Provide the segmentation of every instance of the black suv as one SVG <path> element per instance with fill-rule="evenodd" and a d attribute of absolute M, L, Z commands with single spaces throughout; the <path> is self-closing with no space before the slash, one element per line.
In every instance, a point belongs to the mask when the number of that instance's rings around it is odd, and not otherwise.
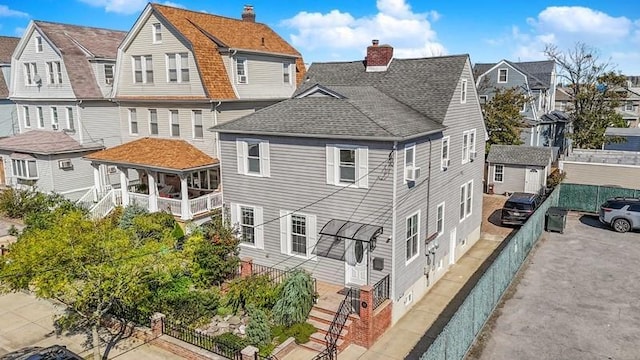
<path fill-rule="evenodd" d="M 618 197 L 609 199 L 601 205 L 599 215 L 599 221 L 612 227 L 615 231 L 623 233 L 633 229 L 640 229 L 640 199 L 636 198 L 631 198 Z"/>
<path fill-rule="evenodd" d="M 518 192 L 512 194 L 507 201 L 501 211 L 501 223 L 504 225 L 523 225 L 526 221 L 542 202 L 539 195 L 531 193 L 522 193 Z"/>

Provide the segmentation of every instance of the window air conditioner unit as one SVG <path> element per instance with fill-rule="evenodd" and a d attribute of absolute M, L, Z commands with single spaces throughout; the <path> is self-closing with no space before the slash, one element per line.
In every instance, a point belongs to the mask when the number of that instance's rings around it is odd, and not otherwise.
<path fill-rule="evenodd" d="M 406 168 L 405 179 L 408 181 L 415 181 L 416 179 L 420 177 L 420 168 L 418 167 L 412 167 L 410 168 Z"/>
<path fill-rule="evenodd" d="M 477 152 L 475 151 L 470 151 L 469 156 L 471 161 L 472 161 L 476 158 L 477 154 Z"/>
<path fill-rule="evenodd" d="M 238 79 L 238 82 L 242 84 L 246 84 L 247 82 L 247 76 L 245 75 L 240 75 Z"/>
<path fill-rule="evenodd" d="M 63 160 L 59 160 L 58 163 L 60 169 L 69 169 L 73 168 L 73 165 L 70 159 L 61 159 Z"/>
<path fill-rule="evenodd" d="M 450 164 L 450 160 L 448 159 L 442 159 L 442 168 L 446 170 L 449 166 Z"/>
<path fill-rule="evenodd" d="M 59 128 L 59 124 L 54 124 L 56 123 L 52 124 L 52 129 L 54 130 L 58 130 Z"/>
<path fill-rule="evenodd" d="M 111 78 L 106 78 L 105 81 L 107 85 L 112 85 L 113 83 L 113 79 Z"/>

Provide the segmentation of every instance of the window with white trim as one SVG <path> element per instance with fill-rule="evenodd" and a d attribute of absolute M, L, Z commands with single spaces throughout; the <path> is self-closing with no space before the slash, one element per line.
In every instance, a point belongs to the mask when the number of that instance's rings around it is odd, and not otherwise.
<path fill-rule="evenodd" d="M 404 178 L 405 182 L 410 181 L 415 181 L 415 179 L 413 180 L 409 180 L 407 174 L 408 176 L 408 170 L 414 169 L 415 167 L 416 145 L 414 144 L 407 144 L 404 149 L 405 157 L 405 163 L 404 172 L 405 176 Z"/>
<path fill-rule="evenodd" d="M 480 95 L 479 98 L 480 104 L 486 104 L 488 101 L 488 95 Z"/>
<path fill-rule="evenodd" d="M 508 80 L 508 70 L 507 68 L 503 68 L 498 70 L 498 83 L 506 83 Z"/>
<path fill-rule="evenodd" d="M 448 168 L 450 164 L 449 163 L 449 156 L 450 140 L 450 136 L 446 136 L 442 138 L 441 161 L 441 169 L 444 170 Z"/>
<path fill-rule="evenodd" d="M 193 110 L 192 112 L 193 134 L 193 138 L 196 139 L 203 139 L 203 126 L 202 111 L 200 110 Z"/>
<path fill-rule="evenodd" d="M 476 152 L 475 146 L 476 138 L 476 129 L 471 129 L 473 130 L 468 130 L 463 132 L 462 151 L 462 162 L 463 164 L 474 160 Z"/>
<path fill-rule="evenodd" d="M 189 82 L 189 74 L 188 53 L 184 52 L 185 53 L 172 53 L 166 54 L 167 60 L 167 81 L 180 83 L 185 82 Z"/>
<path fill-rule="evenodd" d="M 441 202 L 437 207 L 436 222 L 436 226 L 437 234 L 441 236 L 444 232 L 444 222 L 445 206 L 445 202 Z"/>
<path fill-rule="evenodd" d="M 414 259 L 418 256 L 419 250 L 419 240 L 420 218 L 420 211 L 419 211 L 406 218 L 406 259 L 407 263 Z"/>
<path fill-rule="evenodd" d="M 12 159 L 13 176 L 20 179 L 29 180 L 33 180 L 38 179 L 37 165 L 35 160 Z"/>
<path fill-rule="evenodd" d="M 368 188 L 368 148 L 363 146 L 341 145 L 326 145 L 326 166 L 327 184 L 342 186 L 349 186 L 361 188 Z"/>
<path fill-rule="evenodd" d="M 158 124 L 157 109 L 150 109 L 148 110 L 149 114 L 149 131 L 151 135 L 158 135 L 159 131 L 158 128 Z"/>
<path fill-rule="evenodd" d="M 254 208 L 241 206 L 240 209 L 239 227 L 240 227 L 241 242 L 250 244 L 255 245 L 255 224 Z"/>
<path fill-rule="evenodd" d="M 43 46 L 42 37 L 40 36 L 35 36 L 35 49 L 36 53 L 40 53 L 43 52 Z"/>
<path fill-rule="evenodd" d="M 500 164 L 495 164 L 494 167 L 494 176 L 493 178 L 494 182 L 502 183 L 504 178 L 504 165 Z"/>
<path fill-rule="evenodd" d="M 304 258 L 316 258 L 314 254 L 317 241 L 317 234 L 316 215 L 311 215 L 291 212 L 280 210 L 281 244 L 281 253 Z"/>
<path fill-rule="evenodd" d="M 36 62 L 31 62 L 33 63 L 26 63 L 24 64 L 25 74 L 25 85 L 33 86 L 39 84 L 36 80 L 38 74 Z"/>
<path fill-rule="evenodd" d="M 236 79 L 238 84 L 247 84 L 248 82 L 247 65 L 247 59 L 245 58 L 238 57 L 235 62 L 236 64 Z"/>
<path fill-rule="evenodd" d="M 152 25 L 152 32 L 153 42 L 154 44 L 158 44 L 162 42 L 162 27 L 160 23 L 155 23 L 153 24 Z"/>
<path fill-rule="evenodd" d="M 625 104 L 625 111 L 633 111 L 634 109 L 634 105 L 633 101 L 626 101 Z"/>
<path fill-rule="evenodd" d="M 470 216 L 472 212 L 473 183 L 473 179 L 461 186 L 460 191 L 460 211 L 459 213 L 460 217 L 460 221 L 461 221 Z"/>
<path fill-rule="evenodd" d="M 75 130 L 74 114 L 73 110 L 75 110 L 71 107 L 67 107 L 66 109 L 67 129 L 73 131 Z"/>
<path fill-rule="evenodd" d="M 467 99 L 467 79 L 462 79 L 461 86 L 461 94 L 460 103 L 462 104 L 466 103 Z"/>
<path fill-rule="evenodd" d="M 43 110 L 42 107 L 39 106 L 35 109 L 37 109 L 38 125 L 38 128 L 44 128 L 45 125 L 44 120 Z"/>
<path fill-rule="evenodd" d="M 179 114 L 178 110 L 169 110 L 170 116 L 170 132 L 171 136 L 175 137 L 179 137 L 180 135 L 180 129 Z"/>
<path fill-rule="evenodd" d="M 129 126 L 130 134 L 135 135 L 139 134 L 138 133 L 138 129 L 137 110 L 134 108 L 129 108 L 128 110 Z"/>
<path fill-rule="evenodd" d="M 104 64 L 104 73 L 105 83 L 109 85 L 113 84 L 114 78 L 114 65 L 112 64 Z"/>
<path fill-rule="evenodd" d="M 30 115 L 28 106 L 23 106 L 23 110 L 24 124 L 25 128 L 30 128 L 31 126 Z"/>
<path fill-rule="evenodd" d="M 56 107 L 51 107 L 51 119 L 52 127 L 55 129 L 57 129 L 59 125 L 58 108 Z"/>
<path fill-rule="evenodd" d="M 291 84 L 291 63 L 290 63 L 287 62 L 283 63 L 283 83 L 286 84 Z"/>
<path fill-rule="evenodd" d="M 132 56 L 133 68 L 134 83 L 138 84 L 143 83 L 153 83 L 153 63 L 151 55 L 139 55 L 137 56 Z"/>
<path fill-rule="evenodd" d="M 219 174 L 217 170 L 207 169 L 208 170 L 203 170 L 192 172 L 187 175 L 187 183 L 189 188 L 201 189 L 208 190 L 216 190 L 219 185 Z"/>
<path fill-rule="evenodd" d="M 236 139 L 237 155 L 237 166 L 239 174 L 259 176 L 266 177 L 270 177 L 269 148 L 269 142 L 265 140 L 255 139 Z"/>
<path fill-rule="evenodd" d="M 52 61 L 47 63 L 48 83 L 51 84 L 61 84 L 62 82 L 62 76 L 61 65 L 59 61 Z"/>
<path fill-rule="evenodd" d="M 242 246 L 254 247 L 260 249 L 264 249 L 263 222 L 263 211 L 262 207 L 233 203 L 231 205 L 231 217 L 232 224 L 236 225 L 238 230 L 238 237 Z"/>

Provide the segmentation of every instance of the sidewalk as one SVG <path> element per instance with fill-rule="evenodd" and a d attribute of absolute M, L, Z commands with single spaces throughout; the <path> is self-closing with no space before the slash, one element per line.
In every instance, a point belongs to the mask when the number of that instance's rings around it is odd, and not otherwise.
<path fill-rule="evenodd" d="M 447 272 L 416 305 L 412 308 L 369 349 L 365 351 L 360 347 L 352 345 L 338 355 L 341 360 L 361 359 L 372 360 L 378 359 L 403 360 L 420 340 L 440 314 L 463 286 L 469 278 L 501 242 L 481 239 L 455 264 Z"/>

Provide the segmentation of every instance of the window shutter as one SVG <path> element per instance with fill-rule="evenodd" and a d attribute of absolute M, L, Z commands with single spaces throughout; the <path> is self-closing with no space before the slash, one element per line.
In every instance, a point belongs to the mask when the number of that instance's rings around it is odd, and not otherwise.
<path fill-rule="evenodd" d="M 238 139 L 236 140 L 237 156 L 237 165 L 238 173 L 241 174 L 246 174 L 246 164 L 245 160 L 247 156 L 247 144 L 243 141 Z"/>
<path fill-rule="evenodd" d="M 357 167 L 358 165 L 357 178 L 358 182 L 357 184 L 359 188 L 368 188 L 368 147 L 361 147 L 363 148 L 358 148 L 357 153 Z"/>
<path fill-rule="evenodd" d="M 280 213 L 280 229 L 281 253 L 286 254 L 288 254 L 288 221 L 289 217 L 287 211 L 281 210 Z"/>
<path fill-rule="evenodd" d="M 231 206 L 231 226 L 234 228 L 239 224 L 240 220 L 240 207 L 237 203 L 232 203 Z M 237 237 L 240 238 L 242 234 L 238 234 Z"/>
<path fill-rule="evenodd" d="M 260 148 L 260 159 L 261 165 L 260 163 L 262 175 L 264 177 L 270 177 L 270 153 L 269 142 L 267 141 L 262 141 L 259 146 Z"/>
<path fill-rule="evenodd" d="M 335 152 L 336 154 L 336 148 L 330 145 L 326 145 L 326 180 L 327 184 L 335 185 L 336 181 L 336 157 Z"/>
<path fill-rule="evenodd" d="M 317 231 L 317 220 L 315 215 L 307 215 L 307 231 L 309 243 L 309 246 L 307 250 L 307 256 L 310 258 L 317 258 L 316 254 L 318 249 L 316 249 L 318 236 Z"/>
<path fill-rule="evenodd" d="M 254 230 L 255 230 L 255 244 L 256 248 L 260 249 L 264 249 L 264 236 L 263 213 L 263 207 L 254 207 L 254 224 L 257 225 Z"/>

